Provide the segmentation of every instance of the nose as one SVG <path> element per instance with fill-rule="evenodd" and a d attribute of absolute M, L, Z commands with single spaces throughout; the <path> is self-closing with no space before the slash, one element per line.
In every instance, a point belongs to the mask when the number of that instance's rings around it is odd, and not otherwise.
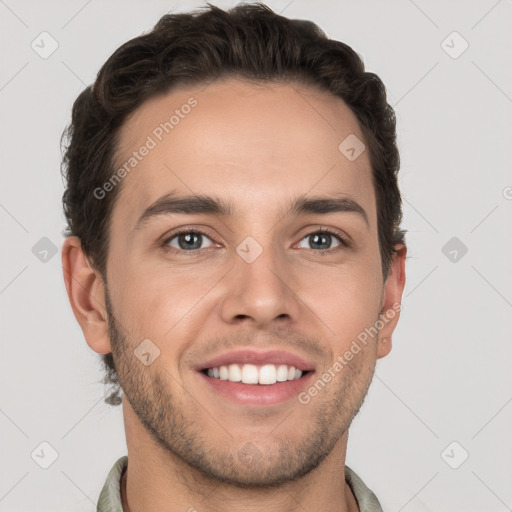
<path fill-rule="evenodd" d="M 263 247 L 261 253 L 252 262 L 250 258 L 245 258 L 243 252 L 234 255 L 234 266 L 229 275 L 229 283 L 226 288 L 221 307 L 221 313 L 223 321 L 229 323 L 251 323 L 253 328 L 267 328 L 274 322 L 283 325 L 292 323 L 298 320 L 301 308 L 301 301 L 296 291 L 298 287 L 296 275 L 292 268 L 278 252 L 268 247 Z"/>

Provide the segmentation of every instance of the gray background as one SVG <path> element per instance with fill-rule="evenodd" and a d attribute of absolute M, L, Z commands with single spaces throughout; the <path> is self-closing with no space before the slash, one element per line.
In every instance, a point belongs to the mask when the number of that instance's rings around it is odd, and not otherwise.
<path fill-rule="evenodd" d="M 512 99 L 512 1 L 485 0 L 476 2 L 411 0 L 351 2 L 270 0 L 268 6 L 288 17 L 313 19 L 333 38 L 346 42 L 362 55 L 369 70 L 379 74 L 388 88 L 390 102 L 396 107 L 402 166 L 400 176 L 409 251 L 403 309 L 391 354 L 378 362 L 375 378 L 367 398 L 350 431 L 347 462 L 379 497 L 386 512 L 512 511 L 512 403 L 511 340 L 512 286 L 511 260 L 512 178 L 510 162 Z M 122 43 L 148 29 L 167 11 L 187 11 L 202 4 L 198 2 L 69 1 L 51 2 L 0 0 L 2 65 L 0 69 L 1 153 L 0 225 L 2 241 L 0 291 L 1 331 L 0 378 L 0 511 L 94 511 L 99 492 L 113 463 L 126 451 L 121 409 L 104 405 L 99 356 L 88 348 L 74 319 L 65 294 L 59 253 L 52 255 L 51 248 L 62 246 L 64 219 L 61 211 L 60 136 L 70 117 L 71 105 L 80 91 L 93 80 L 101 64 Z M 56 51 L 44 60 L 30 45 L 45 30 L 59 43 Z M 44 456 L 31 458 L 34 451 L 41 454 L 41 442 L 48 442 L 59 456 L 46 470 L 39 466 L 52 451 L 43 445 Z M 213 1 L 217 5 L 228 8 L 237 2 Z M 466 40 L 470 47 L 459 56 Z"/>

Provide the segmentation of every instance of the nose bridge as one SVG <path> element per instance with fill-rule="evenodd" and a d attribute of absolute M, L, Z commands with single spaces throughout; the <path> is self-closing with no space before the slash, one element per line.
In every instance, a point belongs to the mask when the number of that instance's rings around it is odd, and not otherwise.
<path fill-rule="evenodd" d="M 284 315 L 295 319 L 298 313 L 296 298 L 291 290 L 291 273 L 282 252 L 283 248 L 276 243 L 272 236 L 265 236 L 261 235 L 258 240 L 252 236 L 248 236 L 237 246 L 234 258 L 233 272 L 228 290 L 223 305 L 223 313 L 225 320 L 230 321 L 237 317 L 251 317 L 256 323 L 264 324 Z"/>

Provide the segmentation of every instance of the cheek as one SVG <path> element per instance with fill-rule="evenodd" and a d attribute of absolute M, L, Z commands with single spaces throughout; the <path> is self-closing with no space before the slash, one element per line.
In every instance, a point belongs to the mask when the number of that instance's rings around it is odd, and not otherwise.
<path fill-rule="evenodd" d="M 315 284 L 310 284 L 307 289 L 303 288 L 304 302 L 312 309 L 323 324 L 326 334 L 332 339 L 333 347 L 337 353 L 342 352 L 362 332 L 367 328 L 374 325 L 378 318 L 381 293 L 381 282 L 368 265 L 352 266 L 343 269 L 338 269 L 322 278 L 315 280 Z"/>
<path fill-rule="evenodd" d="M 169 368 L 173 366 L 173 361 L 178 363 L 182 354 L 197 336 L 203 324 L 201 320 L 205 315 L 205 306 L 209 301 L 200 299 L 206 296 L 218 279 L 215 275 L 201 275 L 190 270 L 164 268 L 160 265 L 131 265 L 129 269 L 126 263 L 123 269 L 119 268 L 119 273 L 115 277 L 119 283 L 115 306 L 115 310 L 120 320 L 129 331 L 134 345 L 145 339 L 153 341 L 159 348 L 161 357 Z M 129 278 L 121 277 L 124 271 Z"/>

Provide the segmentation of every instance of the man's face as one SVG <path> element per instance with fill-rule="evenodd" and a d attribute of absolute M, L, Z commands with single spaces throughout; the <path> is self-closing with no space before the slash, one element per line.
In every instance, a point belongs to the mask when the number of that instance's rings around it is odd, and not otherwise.
<path fill-rule="evenodd" d="M 377 233 L 376 204 L 367 150 L 352 162 L 337 148 L 349 134 L 364 139 L 355 116 L 341 100 L 329 94 L 295 85 L 252 85 L 234 80 L 181 90 L 146 101 L 122 127 L 117 161 L 121 165 L 151 138 L 155 144 L 123 180 L 112 214 L 107 271 L 112 349 L 125 397 L 125 412 L 135 431 L 143 425 L 160 447 L 207 475 L 240 485 L 262 486 L 292 480 L 311 471 L 342 441 L 368 390 L 377 358 L 386 354 L 374 337 L 333 377 L 333 363 L 348 350 L 359 334 L 377 322 L 384 290 Z M 198 207 L 191 214 L 173 210 L 161 199 L 183 197 L 212 197 L 232 209 L 217 215 Z M 365 212 L 309 209 L 302 211 L 290 208 L 297 198 L 313 198 L 354 200 Z M 331 368 L 331 381 L 306 403 L 300 399 Z M 168 133 L 157 128 L 178 108 L 182 116 Z M 160 355 L 147 366 L 133 353 L 144 339 L 145 360 Z M 198 102 L 193 108 L 183 108 L 192 97 Z M 242 378 L 249 383 L 230 381 Z"/>

